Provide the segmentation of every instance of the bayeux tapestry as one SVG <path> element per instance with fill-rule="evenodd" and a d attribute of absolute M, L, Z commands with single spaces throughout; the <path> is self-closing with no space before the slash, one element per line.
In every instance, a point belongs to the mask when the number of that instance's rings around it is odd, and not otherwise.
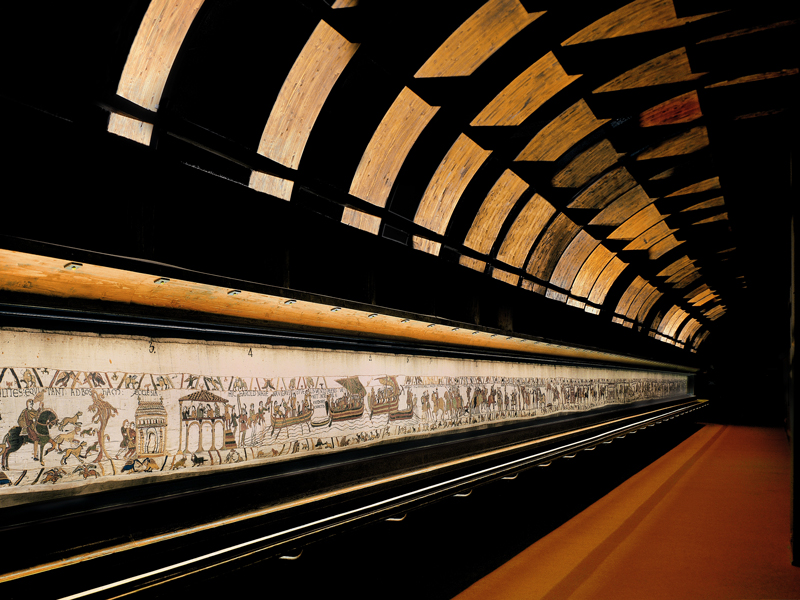
<path fill-rule="evenodd" d="M 687 375 L 678 373 L 383 354 L 360 352 L 76 333 L 70 334 L 25 330 L 0 330 L 0 505 L 19 502 L 27 491 L 83 486 L 113 487 L 115 482 L 179 476 L 190 471 L 234 468 L 321 452 L 337 452 L 349 448 L 569 412 L 583 412 L 608 405 L 686 395 Z"/>

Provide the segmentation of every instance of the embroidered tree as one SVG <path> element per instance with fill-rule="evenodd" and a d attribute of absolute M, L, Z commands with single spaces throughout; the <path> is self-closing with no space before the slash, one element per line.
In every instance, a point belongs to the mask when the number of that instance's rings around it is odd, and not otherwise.
<path fill-rule="evenodd" d="M 98 439 L 98 444 L 100 448 L 99 456 L 94 460 L 98 462 L 105 458 L 109 457 L 104 445 L 105 439 L 105 430 L 111 417 L 117 415 L 118 411 L 106 401 L 104 399 L 104 395 L 96 390 L 92 390 L 91 394 L 94 402 L 88 407 L 91 412 L 95 413 L 92 418 L 92 423 L 99 423 L 100 425 L 97 431 Z"/>

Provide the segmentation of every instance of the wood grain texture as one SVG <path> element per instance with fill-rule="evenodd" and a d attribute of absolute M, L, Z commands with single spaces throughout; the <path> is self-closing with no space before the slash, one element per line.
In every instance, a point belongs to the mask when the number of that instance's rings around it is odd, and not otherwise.
<path fill-rule="evenodd" d="M 650 178 L 650 181 L 658 181 L 662 180 L 667 179 L 675 174 L 676 170 L 673 166 L 664 171 L 655 175 Z"/>
<path fill-rule="evenodd" d="M 693 264 L 689 264 L 684 266 L 666 279 L 666 283 L 674 283 L 678 282 L 690 274 L 698 271 L 699 267 Z"/>
<path fill-rule="evenodd" d="M 614 257 L 614 253 L 610 251 L 602 245 L 598 245 L 587 259 L 576 276 L 570 290 L 573 295 L 584 298 L 587 298 L 591 292 L 593 287 L 605 268 Z"/>
<path fill-rule="evenodd" d="M 668 321 L 663 329 L 663 333 L 668 336 L 674 338 L 677 331 L 680 326 L 690 315 L 681 309 L 678 310 Z"/>
<path fill-rule="evenodd" d="M 683 343 L 687 343 L 690 338 L 701 328 L 702 324 L 692 317 L 684 326 L 681 330 L 678 337 L 679 341 Z"/>
<path fill-rule="evenodd" d="M 705 126 L 692 127 L 693 128 L 686 132 L 662 142 L 637 156 L 636 161 L 646 160 L 691 154 L 708 146 L 709 142 L 707 131 Z"/>
<path fill-rule="evenodd" d="M 687 123 L 703 117 L 698 96 L 696 91 L 692 90 L 661 103 L 643 112 L 639 116 L 639 123 L 640 127 L 647 127 Z"/>
<path fill-rule="evenodd" d="M 705 304 L 718 298 L 719 297 L 710 290 L 706 291 L 708 292 L 702 294 L 690 301 L 693 306 L 699 307 Z"/>
<path fill-rule="evenodd" d="M 711 208 L 724 206 L 725 204 L 724 198 L 720 196 L 691 206 L 682 210 L 681 212 L 686 212 Z"/>
<path fill-rule="evenodd" d="M 157 111 L 165 85 L 177 54 L 194 19 L 203 4 L 203 0 L 152 0 L 147 9 L 138 30 L 124 66 L 117 88 L 117 94 L 151 111 Z"/>
<path fill-rule="evenodd" d="M 800 68 L 791 68 L 778 71 L 767 72 L 752 74 L 729 80 L 726 80 L 705 86 L 706 89 L 708 89 L 755 82 L 783 77 L 796 75 L 800 72 Z"/>
<path fill-rule="evenodd" d="M 629 70 L 599 87 L 595 89 L 593 93 L 611 92 L 694 80 L 700 77 L 705 73 L 692 73 L 685 48 L 682 47 L 657 57 Z"/>
<path fill-rule="evenodd" d="M 126 138 L 144 145 L 149 146 L 152 138 L 153 126 L 151 123 L 147 123 L 116 113 L 110 113 L 107 131 L 114 134 Z"/>
<path fill-rule="evenodd" d="M 472 126 L 510 126 L 519 125 L 535 112 L 539 107 L 572 82 L 578 79 L 581 75 L 568 75 L 561 66 L 553 53 L 549 52 L 516 78 L 485 107 L 471 123 Z"/>
<path fill-rule="evenodd" d="M 522 268 L 533 244 L 539 236 L 542 230 L 556 211 L 554 207 L 539 194 L 535 194 L 522 210 L 513 223 L 506 235 L 497 256 L 499 260 L 518 268 Z"/>
<path fill-rule="evenodd" d="M 652 226 L 669 216 L 670 215 L 662 215 L 655 206 L 651 204 L 638 212 L 627 220 L 610 234 L 607 239 L 624 240 L 632 240 L 636 238 Z"/>
<path fill-rule="evenodd" d="M 635 279 L 631 282 L 619 301 L 614 311 L 616 315 L 625 316 L 628 312 L 631 305 L 636 297 L 648 283 L 645 279 L 637 275 Z"/>
<path fill-rule="evenodd" d="M 717 319 L 724 314 L 726 311 L 724 307 L 720 305 L 715 307 L 704 313 L 705 316 L 713 321 Z"/>
<path fill-rule="evenodd" d="M 402 90 L 385 115 L 372 137 L 360 161 L 350 187 L 349 193 L 378 206 L 384 207 L 399 172 L 408 154 L 421 133 L 440 108 L 429 105 L 407 87 Z"/>
<path fill-rule="evenodd" d="M 490 0 L 466 20 L 430 57 L 416 73 L 414 78 L 449 77 L 466 76 L 470 75 L 491 56 L 518 33 L 544 14 L 544 12 L 529 13 L 518 0 Z"/>
<path fill-rule="evenodd" d="M 563 289 L 570 290 L 579 271 L 593 251 L 597 248 L 600 242 L 581 229 L 563 253 L 556 266 L 550 279 L 552 284 Z"/>
<path fill-rule="evenodd" d="M 433 255 L 438 256 L 441 249 L 441 243 L 437 242 L 418 236 L 412 236 L 412 242 L 413 248 Z"/>
<path fill-rule="evenodd" d="M 293 188 L 293 181 L 288 180 L 257 171 L 251 171 L 248 185 L 251 189 L 288 201 L 290 200 Z"/>
<path fill-rule="evenodd" d="M 294 170 L 298 168 L 304 149 L 317 118 L 335 83 L 357 50 L 360 44 L 351 43 L 324 21 L 320 21 L 303 48 L 284 82 L 272 108 L 258 147 L 258 153 Z"/>
<path fill-rule="evenodd" d="M 535 248 L 526 268 L 527 272 L 539 279 L 545 281 L 549 280 L 561 256 L 581 229 L 561 212 L 555 219 L 542 236 Z"/>
<path fill-rule="evenodd" d="M 673 197 L 708 191 L 714 189 L 720 189 L 719 177 L 714 177 L 709 179 L 698 182 L 682 188 L 677 191 L 670 194 L 666 197 Z"/>
<path fill-rule="evenodd" d="M 572 306 L 580 309 L 584 309 L 586 305 L 585 302 L 582 302 L 577 300 L 573 298 L 567 298 L 566 302 L 568 306 Z"/>
<path fill-rule="evenodd" d="M 529 188 L 528 184 L 507 168 L 494 185 L 483 201 L 465 238 L 464 245 L 484 254 L 488 254 L 492 247 L 509 213 L 521 196 Z M 539 195 L 540 201 L 545 201 Z"/>
<path fill-rule="evenodd" d="M 731 31 L 699 41 L 697 44 L 701 44 L 711 42 L 724 40 L 769 30 L 793 25 L 799 22 L 796 19 L 794 20 L 789 20 L 772 23 L 766 25 L 750 27 Z"/>
<path fill-rule="evenodd" d="M 465 135 L 461 134 L 439 165 L 428 185 L 415 215 L 414 222 L 440 234 L 444 233 L 454 210 L 463 192 L 475 174 L 492 151 L 483 149 Z"/>
<path fill-rule="evenodd" d="M 673 284 L 673 288 L 681 289 L 686 287 L 692 283 L 698 280 L 702 275 L 701 271 L 696 271 L 688 274 L 680 280 Z"/>
<path fill-rule="evenodd" d="M 590 221 L 590 225 L 618 226 L 632 217 L 642 209 L 655 201 L 646 194 L 642 187 L 637 185 L 627 191 L 600 212 Z"/>
<path fill-rule="evenodd" d="M 673 234 L 668 236 L 652 246 L 648 250 L 648 256 L 650 260 L 657 260 L 668 252 L 684 243 L 684 241 L 677 239 Z"/>
<path fill-rule="evenodd" d="M 625 314 L 626 317 L 632 320 L 637 320 L 638 314 L 642 307 L 648 299 L 657 289 L 649 283 L 646 283 L 634 298 Z"/>
<path fill-rule="evenodd" d="M 698 334 L 692 342 L 692 344 L 695 349 L 699 347 L 699 345 L 710 335 L 711 331 L 707 329 Z"/>
<path fill-rule="evenodd" d="M 467 267 L 480 272 L 484 272 L 486 266 L 486 262 L 482 261 L 463 255 L 461 255 L 459 259 L 459 263 L 463 266 Z"/>
<path fill-rule="evenodd" d="M 589 296 L 589 301 L 595 304 L 602 305 L 605 301 L 606 296 L 611 287 L 621 273 L 624 271 L 628 264 L 621 260 L 616 255 L 605 267 L 595 283 Z"/>
<path fill-rule="evenodd" d="M 552 179 L 552 185 L 556 187 L 577 188 L 583 187 L 591 179 L 615 164 L 623 154 L 618 154 L 608 140 L 603 139 L 576 157 Z"/>
<path fill-rule="evenodd" d="M 646 250 L 678 229 L 673 230 L 669 229 L 665 222 L 661 221 L 641 234 L 623 249 L 627 251 L 632 250 Z"/>
<path fill-rule="evenodd" d="M 684 24 L 699 20 L 716 13 L 710 13 L 685 17 L 677 17 L 672 0 L 636 0 L 619 9 L 607 14 L 563 42 L 561 46 L 566 46 L 666 29 L 680 26 Z"/>
<path fill-rule="evenodd" d="M 567 208 L 590 209 L 602 209 L 616 199 L 638 184 L 625 167 L 619 167 L 608 172 L 586 188 L 569 204 Z"/>
<path fill-rule="evenodd" d="M 359 4 L 359 0 L 335 0 L 331 7 L 331 8 L 336 9 L 346 8 L 353 7 L 357 6 Z"/>
<path fill-rule="evenodd" d="M 646 299 L 638 311 L 636 317 L 637 322 L 643 324 L 646 322 L 647 316 L 657 301 L 663 296 L 662 292 L 655 290 Z"/>
<path fill-rule="evenodd" d="M 581 99 L 563 112 L 536 134 L 515 159 L 515 161 L 554 161 L 575 144 L 610 120 L 608 119 L 597 119 L 592 112 L 585 100 Z"/>
<path fill-rule="evenodd" d="M 726 213 L 722 213 L 693 223 L 693 225 L 701 225 L 713 223 L 721 221 L 728 220 L 728 216 L 727 211 Z"/>
<path fill-rule="evenodd" d="M 349 207 L 345 207 L 343 213 L 341 221 L 342 223 L 376 235 L 380 232 L 381 218 L 364 212 L 353 209 Z"/>
<path fill-rule="evenodd" d="M 507 283 L 514 286 L 518 285 L 520 279 L 518 275 L 502 270 L 494 268 L 492 275 L 493 278 Z"/>
<path fill-rule="evenodd" d="M 663 269 L 656 275 L 659 277 L 670 277 L 684 268 L 693 264 L 695 261 L 685 255 L 679 258 Z"/>

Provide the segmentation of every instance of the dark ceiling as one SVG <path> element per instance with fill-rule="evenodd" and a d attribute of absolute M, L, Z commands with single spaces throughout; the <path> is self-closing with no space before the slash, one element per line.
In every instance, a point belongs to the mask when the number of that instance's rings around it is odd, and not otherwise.
<path fill-rule="evenodd" d="M 506 0 L 441 2 L 363 0 L 331 3 L 309 0 L 199 2 L 153 111 L 116 92 L 140 28 L 160 4 L 163 15 L 193 2 L 136 2 L 18 3 L 6 8 L 4 47 L 6 82 L 0 97 L 6 116 L 6 174 L 11 182 L 4 203 L 4 246 L 49 254 L 53 244 L 89 250 L 99 255 L 157 261 L 204 273 L 413 314 L 421 314 L 575 344 L 689 363 L 739 345 L 783 350 L 788 336 L 789 222 L 792 215 L 791 156 L 797 140 L 797 3 L 700 1 L 619 0 L 584 3 Z M 320 61 L 330 49 L 313 46 L 323 20 L 334 38 L 355 49 L 323 95 L 296 167 L 259 148 L 274 107 L 305 52 Z M 385 203 L 351 192 L 363 156 L 404 89 L 437 110 L 399 158 Z M 467 242 L 494 187 L 507 170 L 524 191 L 507 201 L 506 213 Z M 602 187 L 624 170 L 647 201 L 635 207 L 617 204 L 632 235 L 619 233 L 623 217 L 597 224 L 598 214 L 623 193 Z M 582 295 L 572 283 L 590 255 L 598 259 L 590 284 L 613 256 L 626 265 L 601 296 Z M 154 124 L 148 145 L 107 132 L 111 113 Z M 253 171 L 293 182 L 290 197 L 280 199 L 248 189 Z M 470 74 L 419 73 L 441 47 L 452 63 L 474 61 Z M 508 87 L 533 65 L 552 59 L 522 102 Z M 492 13 L 544 13 L 502 39 L 503 20 L 472 16 Z M 352 209 L 378 225 L 373 235 L 341 223 Z M 538 196 L 553 210 L 538 226 L 525 210 Z M 494 124 L 478 116 L 499 97 L 509 100 Z M 675 241 L 656 252 L 647 235 L 659 226 Z M 466 135 L 477 153 L 460 159 L 447 153 Z M 436 174 L 445 173 L 435 209 L 424 206 Z M 390 142 L 411 127 L 398 121 L 385 140 L 384 158 L 393 152 Z M 516 264 L 503 248 L 519 222 Z M 574 107 L 588 108 L 589 127 L 567 117 Z M 669 333 L 660 322 L 677 311 L 687 313 Z M 519 156 L 540 133 L 536 160 Z M 713 292 L 707 303 L 692 304 L 694 290 Z M 460 33 L 474 51 L 446 45 Z M 623 312 L 641 288 L 640 311 Z M 475 38 L 465 33 L 464 23 L 483 28 Z M 501 39 L 487 52 L 476 40 Z M 686 267 L 687 278 L 672 280 L 670 274 Z M 453 185 L 464 191 L 444 203 Z M 553 84 L 557 65 L 567 79 Z M 442 244 L 433 256 L 419 248 Z"/>

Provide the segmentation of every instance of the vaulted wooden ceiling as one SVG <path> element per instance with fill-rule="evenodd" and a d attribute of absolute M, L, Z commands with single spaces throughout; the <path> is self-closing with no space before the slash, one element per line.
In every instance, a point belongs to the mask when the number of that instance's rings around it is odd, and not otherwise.
<path fill-rule="evenodd" d="M 18 91 L 17 98 L 79 121 L 83 104 L 102 107 L 107 120 L 83 119 L 99 135 L 119 135 L 154 151 L 180 156 L 181 161 L 264 195 L 263 203 L 296 202 L 348 226 L 501 282 L 694 353 L 748 287 L 746 248 L 753 202 L 782 217 L 788 198 L 767 197 L 784 191 L 764 173 L 743 171 L 732 140 L 756 140 L 779 133 L 789 123 L 797 87 L 797 8 L 789 3 L 657 0 L 570 2 L 543 0 L 461 0 L 447 3 L 350 0 L 213 1 L 209 0 L 142 0 L 88 8 L 52 8 L 74 33 L 90 37 L 63 48 L 32 35 L 30 42 L 45 46 L 59 73 L 34 87 L 52 90 L 46 102 Z M 89 16 L 93 27 L 81 27 L 81 16 Z M 751 189 L 762 189 L 766 197 L 752 198 Z"/>

